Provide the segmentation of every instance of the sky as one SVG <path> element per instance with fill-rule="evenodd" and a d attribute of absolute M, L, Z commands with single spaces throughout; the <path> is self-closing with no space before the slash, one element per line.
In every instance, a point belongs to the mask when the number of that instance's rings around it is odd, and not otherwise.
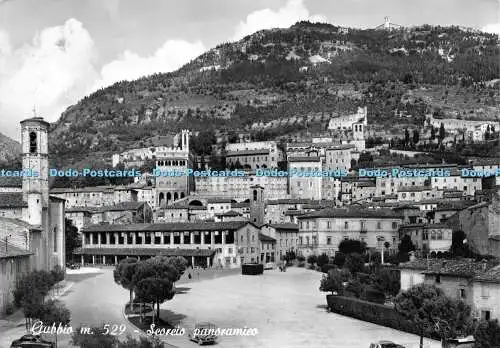
<path fill-rule="evenodd" d="M 64 110 L 95 90 L 121 80 L 132 80 L 152 73 L 173 71 L 205 51 L 223 42 L 234 41 L 258 30 L 276 27 L 288 27 L 299 20 L 321 21 L 343 26 L 369 28 L 382 24 L 385 16 L 389 16 L 394 23 L 407 26 L 425 24 L 460 25 L 500 34 L 500 0 L 0 0 L 0 132 L 14 139 L 19 140 L 19 121 L 35 114 L 51 122 L 56 121 Z"/>

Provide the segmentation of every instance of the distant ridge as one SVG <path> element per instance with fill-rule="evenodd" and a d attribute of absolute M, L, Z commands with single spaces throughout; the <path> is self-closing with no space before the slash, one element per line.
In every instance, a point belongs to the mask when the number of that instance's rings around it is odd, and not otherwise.
<path fill-rule="evenodd" d="M 16 158 L 21 152 L 21 144 L 18 142 L 8 137 L 1 133 L 0 134 L 0 161 L 7 162 L 11 160 Z"/>

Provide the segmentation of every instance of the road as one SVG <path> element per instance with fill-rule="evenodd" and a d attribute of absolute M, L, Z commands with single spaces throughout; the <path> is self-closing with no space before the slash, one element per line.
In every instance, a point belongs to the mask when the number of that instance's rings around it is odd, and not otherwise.
<path fill-rule="evenodd" d="M 256 328 L 259 333 L 255 336 L 232 336 L 220 337 L 217 347 L 224 348 L 248 348 L 252 347 L 267 348 L 323 347 L 340 348 L 358 348 L 369 347 L 370 343 L 383 339 L 388 339 L 404 345 L 408 348 L 418 348 L 417 336 L 369 323 L 327 312 L 326 307 L 326 294 L 319 291 L 319 284 L 322 274 L 315 271 L 291 267 L 284 273 L 273 269 L 260 276 L 244 276 L 234 270 L 223 274 L 209 273 L 190 279 L 186 278 L 177 285 L 178 292 L 172 300 L 161 305 L 161 317 L 173 324 L 185 328 L 186 332 L 198 322 L 207 321 L 214 323 L 220 328 Z M 122 309 L 128 298 L 128 292 L 114 283 L 111 269 L 104 269 L 102 274 L 93 274 L 68 276 L 68 280 L 74 281 L 74 286 L 60 298 L 71 311 L 71 324 L 73 328 L 83 325 L 126 325 L 126 330 L 122 337 L 127 334 L 136 335 L 135 328 L 124 320 Z M 18 337 L 23 328 L 14 328 L 0 332 L 0 347 L 8 347 L 7 343 L 12 338 Z M 197 346 L 185 337 L 162 336 L 165 341 L 180 348 Z M 69 335 L 59 335 L 59 347 L 71 347 Z M 426 339 L 426 348 L 440 348 L 440 343 Z"/>

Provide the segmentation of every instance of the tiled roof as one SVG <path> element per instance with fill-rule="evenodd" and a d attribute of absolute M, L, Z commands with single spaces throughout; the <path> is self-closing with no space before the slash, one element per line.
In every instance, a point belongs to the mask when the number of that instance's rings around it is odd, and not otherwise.
<path fill-rule="evenodd" d="M 399 192 L 418 192 L 431 190 L 433 189 L 429 186 L 410 186 L 406 187 L 403 187 L 398 189 Z"/>
<path fill-rule="evenodd" d="M 462 210 L 467 208 L 468 207 L 473 205 L 477 203 L 475 201 L 467 200 L 461 200 L 459 201 L 444 201 L 440 202 L 435 210 L 436 211 L 458 210 Z"/>
<path fill-rule="evenodd" d="M 265 203 L 268 205 L 291 204 L 308 204 L 313 203 L 313 201 L 309 199 L 292 198 L 288 199 L 284 198 L 286 199 L 279 199 L 269 200 Z"/>
<path fill-rule="evenodd" d="M 250 206 L 250 203 L 247 202 L 237 203 L 232 202 L 231 205 L 232 208 L 246 208 Z"/>
<path fill-rule="evenodd" d="M 233 200 L 231 198 L 227 198 L 219 197 L 217 198 L 208 198 L 207 201 L 208 204 L 227 203 L 232 203 Z"/>
<path fill-rule="evenodd" d="M 437 223 L 435 224 L 425 224 L 424 228 L 429 229 L 440 229 L 438 228 L 445 229 L 450 229 L 452 228 L 445 224 L 441 224 Z"/>
<path fill-rule="evenodd" d="M 27 207 L 27 203 L 23 201 L 23 194 L 21 193 L 0 193 L 0 208 L 20 208 Z"/>
<path fill-rule="evenodd" d="M 20 248 L 11 244 L 12 243 L 6 243 L 5 240 L 0 240 L 0 259 L 9 258 L 21 257 L 25 257 L 34 254 L 28 250 L 23 250 Z"/>
<path fill-rule="evenodd" d="M 244 226 L 250 222 L 242 221 L 212 222 L 199 221 L 195 222 L 162 223 L 150 224 L 141 223 L 137 224 L 102 224 L 90 225 L 82 229 L 83 232 L 125 232 L 129 231 L 136 232 L 155 232 L 178 231 L 198 231 L 221 230 L 236 230 Z"/>
<path fill-rule="evenodd" d="M 259 240 L 264 242 L 268 242 L 275 243 L 276 241 L 277 240 L 269 236 L 267 236 L 261 233 L 259 233 Z"/>
<path fill-rule="evenodd" d="M 474 279 L 488 281 L 494 281 L 492 280 L 500 281 L 500 268 L 496 264 L 480 262 L 476 262 L 471 259 L 454 259 L 450 260 L 432 259 L 415 259 L 415 260 L 400 264 L 398 268 L 405 269 L 409 269 L 422 270 L 424 274 L 433 275 L 443 275 Z"/>
<path fill-rule="evenodd" d="M 390 209 L 372 209 L 350 208 L 327 208 L 322 210 L 305 214 L 305 215 L 297 217 L 300 219 L 317 218 L 381 218 L 402 219 L 403 217 L 397 214 Z"/>
<path fill-rule="evenodd" d="M 316 156 L 309 156 L 311 157 L 305 156 L 298 156 L 296 157 L 290 157 L 288 158 L 288 162 L 318 162 L 320 161 L 320 157 Z"/>
<path fill-rule="evenodd" d="M 73 252 L 77 255 L 115 255 L 138 256 L 144 255 L 157 256 L 184 256 L 188 257 L 193 256 L 212 256 L 216 251 L 212 249 L 188 249 L 170 248 L 168 244 L 163 248 L 142 248 L 134 246 L 134 248 L 79 248 Z"/>
<path fill-rule="evenodd" d="M 298 224 L 290 223 L 281 223 L 279 224 L 270 224 L 269 226 L 274 228 L 277 230 L 288 230 L 297 231 L 299 230 L 299 226 Z"/>
<path fill-rule="evenodd" d="M 500 283 L 500 265 L 499 265 L 492 268 L 485 272 L 478 275 L 474 278 L 476 281 L 483 282 L 489 282 Z"/>
<path fill-rule="evenodd" d="M 226 212 L 215 214 L 216 216 L 225 217 L 234 217 L 243 215 L 233 210 L 231 210 Z"/>
<path fill-rule="evenodd" d="M 92 214 L 98 211 L 98 208 L 90 207 L 84 207 L 74 206 L 76 207 L 68 208 L 64 211 L 67 213 L 78 213 L 80 212 Z"/>
<path fill-rule="evenodd" d="M 10 187 L 8 188 L 15 187 L 22 187 L 22 178 L 20 177 L 14 177 L 0 176 L 0 187 Z"/>
<path fill-rule="evenodd" d="M 51 194 L 74 193 L 95 192 L 101 192 L 112 191 L 117 188 L 110 186 L 96 186 L 94 187 L 72 188 L 52 188 L 50 191 Z"/>
<path fill-rule="evenodd" d="M 124 211 L 137 210 L 145 204 L 144 202 L 122 202 L 115 205 L 110 206 L 106 206 L 100 207 L 99 211 L 101 212 L 114 211 Z"/>
<path fill-rule="evenodd" d="M 249 150 L 233 151 L 229 151 L 226 153 L 226 157 L 235 156 L 255 155 L 267 155 L 270 153 L 269 149 L 257 149 L 255 150 Z"/>
<path fill-rule="evenodd" d="M 0 217 L 0 221 L 4 221 L 12 223 L 25 228 L 29 228 L 31 230 L 36 230 L 41 231 L 41 226 L 39 225 L 32 225 L 25 221 L 20 219 L 14 218 Z"/>

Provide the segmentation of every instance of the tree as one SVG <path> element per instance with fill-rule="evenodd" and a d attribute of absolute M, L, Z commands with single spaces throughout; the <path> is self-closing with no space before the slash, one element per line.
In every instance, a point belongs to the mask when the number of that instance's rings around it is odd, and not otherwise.
<path fill-rule="evenodd" d="M 130 305 L 132 309 L 133 303 L 133 290 L 135 285 L 133 281 L 134 276 L 135 272 L 138 262 L 138 260 L 134 258 L 127 258 L 121 260 L 119 264 L 117 264 L 113 273 L 115 283 L 116 283 L 129 291 L 130 299 Z"/>
<path fill-rule="evenodd" d="M 316 262 L 319 267 L 323 267 L 322 266 L 329 263 L 329 259 L 328 255 L 325 254 L 327 253 L 322 253 L 324 254 L 319 255 L 316 261 Z"/>
<path fill-rule="evenodd" d="M 500 346 L 500 326 L 498 320 L 491 320 L 487 321 L 483 319 L 478 325 L 474 333 L 474 337 L 476 341 L 477 348 L 495 348 Z"/>
<path fill-rule="evenodd" d="M 362 254 L 366 251 L 365 250 L 366 247 L 364 243 L 358 240 L 349 239 L 345 240 L 342 240 L 339 244 L 339 252 L 340 252 L 346 255 L 348 254 L 355 253 Z"/>
<path fill-rule="evenodd" d="M 90 333 L 82 333 L 81 327 L 77 328 L 73 333 L 71 343 L 76 346 L 82 348 L 114 348 L 118 341 L 117 337 L 112 335 L 107 334 L 106 329 L 101 326 L 98 326 L 90 328 Z"/>
<path fill-rule="evenodd" d="M 323 275 L 321 281 L 319 290 L 323 292 L 331 292 L 332 294 L 337 293 L 337 295 L 343 295 L 344 291 L 342 279 L 341 275 L 338 269 L 329 270 L 327 275 Z"/>
<path fill-rule="evenodd" d="M 416 144 L 419 142 L 419 132 L 416 128 L 413 132 L 413 143 Z"/>
<path fill-rule="evenodd" d="M 357 253 L 352 253 L 347 255 L 345 264 L 344 266 L 354 275 L 364 270 L 364 259 L 362 255 Z"/>
<path fill-rule="evenodd" d="M 134 285 L 134 291 L 138 297 L 142 300 L 156 303 L 158 317 L 159 315 L 159 305 L 165 301 L 173 298 L 175 291 L 173 283 L 180 279 L 181 274 L 185 270 L 187 263 L 183 257 L 174 257 L 170 258 L 161 256 L 157 256 L 146 260 L 139 262 L 132 278 L 132 282 Z"/>
<path fill-rule="evenodd" d="M 470 327 L 470 307 L 460 301 L 452 300 L 445 296 L 442 290 L 434 286 L 430 285 L 420 284 L 400 293 L 394 301 L 395 305 L 395 310 L 401 315 L 412 322 L 418 330 L 420 338 L 420 348 L 423 348 L 423 337 L 434 332 L 439 334 L 443 339 L 460 334 L 466 334 Z"/>
<path fill-rule="evenodd" d="M 161 317 L 160 316 L 160 310 L 159 308 L 160 304 L 164 302 L 173 298 L 175 294 L 175 290 L 173 286 L 173 282 L 167 277 L 147 277 L 149 278 L 142 279 L 138 281 L 134 288 L 137 297 L 144 302 L 153 303 L 157 305 L 157 318 Z"/>
<path fill-rule="evenodd" d="M 406 235 L 402 238 L 401 242 L 398 247 L 399 251 L 401 254 L 408 253 L 415 250 L 416 249 L 415 246 L 412 241 L 410 236 L 408 235 Z"/>
<path fill-rule="evenodd" d="M 408 129 L 405 129 L 405 135 L 404 142 L 405 146 L 409 146 L 408 145 L 410 142 L 410 135 Z"/>
<path fill-rule="evenodd" d="M 25 317 L 26 329 L 29 330 L 32 326 L 33 319 L 37 319 L 42 311 L 42 306 L 47 295 L 55 283 L 55 281 L 51 273 L 43 270 L 37 270 L 25 275 L 18 279 L 13 293 L 16 306 L 23 308 L 23 312 Z"/>
<path fill-rule="evenodd" d="M 460 256 L 465 257 L 470 256 L 470 251 L 467 243 L 466 242 L 466 237 L 467 237 L 464 231 L 460 230 L 457 230 L 452 232 L 452 244 L 450 248 L 450 254 L 453 256 Z"/>
<path fill-rule="evenodd" d="M 80 235 L 78 232 L 78 228 L 74 226 L 72 220 L 65 218 L 65 242 L 66 260 L 73 260 L 73 253 L 75 249 L 81 247 L 82 243 Z"/>
<path fill-rule="evenodd" d="M 445 137 L 445 130 L 444 125 L 442 122 L 440 125 L 439 131 L 439 135 L 438 136 L 441 143 Z"/>
<path fill-rule="evenodd" d="M 312 254 L 307 257 L 307 263 L 311 264 L 312 265 L 316 263 L 317 261 L 317 256 L 313 254 Z"/>
<path fill-rule="evenodd" d="M 70 321 L 70 311 L 66 308 L 64 304 L 57 300 L 49 300 L 41 306 L 40 314 L 37 318 L 46 326 L 64 326 L 69 325 Z M 55 333 L 56 343 L 57 347 L 57 330 Z"/>
<path fill-rule="evenodd" d="M 435 129 L 432 125 L 431 129 L 430 140 L 435 140 L 436 136 L 435 131 Z"/>

